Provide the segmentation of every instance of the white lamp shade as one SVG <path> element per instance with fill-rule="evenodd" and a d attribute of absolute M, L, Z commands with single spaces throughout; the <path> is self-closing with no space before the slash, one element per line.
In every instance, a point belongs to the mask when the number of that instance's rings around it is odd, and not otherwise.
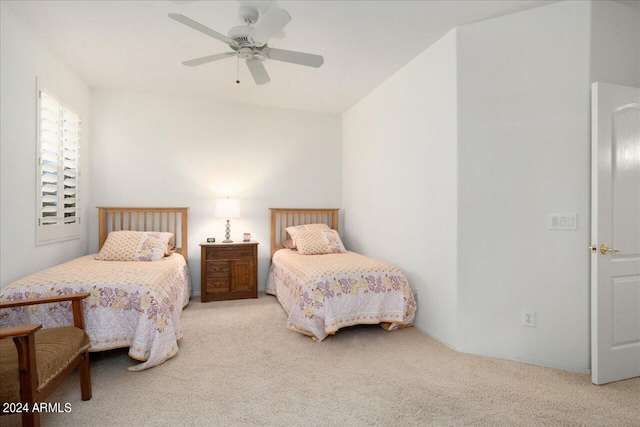
<path fill-rule="evenodd" d="M 240 205 L 238 199 L 233 199 L 227 198 L 217 200 L 214 212 L 214 216 L 218 218 L 228 219 L 231 218 L 238 218 L 240 215 Z"/>

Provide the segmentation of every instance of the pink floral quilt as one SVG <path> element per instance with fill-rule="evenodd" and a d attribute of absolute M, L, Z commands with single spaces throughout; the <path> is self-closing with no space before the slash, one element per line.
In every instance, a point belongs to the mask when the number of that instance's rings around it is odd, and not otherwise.
<path fill-rule="evenodd" d="M 191 293 L 191 281 L 187 265 L 182 255 L 175 254 L 154 262 L 130 261 L 100 261 L 94 259 L 95 255 L 84 256 L 25 277 L 0 290 L 0 300 L 4 301 L 83 292 L 89 292 L 90 296 L 83 301 L 86 329 L 91 339 L 91 352 L 121 347 L 129 347 L 129 356 L 144 363 L 127 368 L 132 371 L 140 371 L 160 364 L 178 353 L 178 340 L 182 338 L 181 315 L 183 307 L 188 304 Z M 73 324 L 72 310 L 62 309 L 67 302 L 63 303 L 11 308 L 0 310 L 0 325 L 4 327 L 32 323 L 42 323 L 45 328 Z"/>
<path fill-rule="evenodd" d="M 295 251 L 283 248 L 274 254 L 267 283 L 267 293 L 276 296 L 288 315 L 286 328 L 310 336 L 320 341 L 343 327 L 359 324 L 379 324 L 389 330 L 412 325 L 415 316 L 416 302 L 403 272 L 396 267 L 352 252 L 316 255 L 301 255 Z"/>

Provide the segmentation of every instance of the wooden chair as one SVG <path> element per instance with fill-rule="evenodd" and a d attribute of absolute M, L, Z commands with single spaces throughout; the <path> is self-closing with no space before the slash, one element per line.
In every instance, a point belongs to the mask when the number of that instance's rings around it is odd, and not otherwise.
<path fill-rule="evenodd" d="M 0 329 L 0 399 L 0 403 L 11 402 L 23 407 L 28 404 L 29 412 L 22 412 L 22 426 L 40 426 L 39 412 L 32 412 L 31 409 L 35 403 L 42 402 L 79 364 L 80 368 L 81 396 L 84 401 L 92 398 L 88 349 L 91 341 L 85 331 L 84 318 L 82 310 L 82 301 L 89 293 L 74 294 L 31 299 L 0 302 L 0 310 L 37 304 L 57 303 L 70 300 L 74 321 L 74 326 L 43 329 L 41 323 Z M 13 342 L 6 338 L 13 338 Z M 0 410 L 0 415 L 5 413 Z"/>

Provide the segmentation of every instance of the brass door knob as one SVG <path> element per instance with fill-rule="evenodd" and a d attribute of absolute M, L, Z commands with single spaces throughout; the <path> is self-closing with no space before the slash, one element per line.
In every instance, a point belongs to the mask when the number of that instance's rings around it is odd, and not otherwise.
<path fill-rule="evenodd" d="M 602 244 L 600 247 L 600 252 L 603 254 L 605 254 L 609 252 L 620 252 L 620 250 L 618 249 L 613 248 L 609 248 L 606 244 Z"/>

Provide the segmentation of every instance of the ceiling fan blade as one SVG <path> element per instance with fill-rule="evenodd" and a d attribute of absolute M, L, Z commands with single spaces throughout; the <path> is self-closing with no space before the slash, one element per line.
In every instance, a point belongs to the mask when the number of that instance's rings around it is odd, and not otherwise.
<path fill-rule="evenodd" d="M 262 85 L 270 82 L 270 78 L 262 62 L 256 59 L 247 59 L 246 63 L 257 85 Z"/>
<path fill-rule="evenodd" d="M 280 61 L 318 68 L 324 63 L 324 58 L 320 55 L 311 54 L 287 50 L 272 48 L 270 48 L 266 54 L 270 59 Z"/>
<path fill-rule="evenodd" d="M 180 14 L 170 13 L 168 16 L 172 19 L 190 27 L 205 34 L 217 39 L 227 44 L 231 45 L 235 45 L 237 44 L 234 40 L 203 25 L 185 16 Z"/>
<path fill-rule="evenodd" d="M 237 55 L 237 52 L 224 52 L 226 53 L 221 53 L 207 56 L 194 59 L 182 62 L 183 65 L 192 67 L 208 63 Z"/>
<path fill-rule="evenodd" d="M 262 19 L 260 19 L 248 37 L 252 39 L 256 43 L 264 45 L 290 21 L 291 17 L 286 10 L 273 6 L 267 12 Z"/>

